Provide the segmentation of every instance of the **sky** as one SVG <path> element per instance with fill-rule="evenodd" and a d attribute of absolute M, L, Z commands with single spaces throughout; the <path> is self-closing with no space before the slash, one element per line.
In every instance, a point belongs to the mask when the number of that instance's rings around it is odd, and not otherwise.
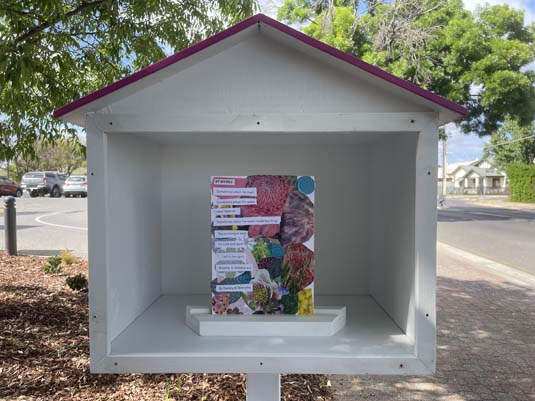
<path fill-rule="evenodd" d="M 474 134 L 464 134 L 453 124 L 448 124 L 445 129 L 449 136 L 447 147 L 447 163 L 454 163 L 468 161 L 472 161 L 479 158 L 483 155 L 483 151 L 484 145 L 490 140 L 487 138 L 481 138 Z M 535 21 L 535 0 L 488 0 L 484 1 L 478 0 L 464 0 L 463 3 L 467 9 L 474 11 L 478 5 L 483 5 L 487 3 L 491 5 L 506 4 L 517 9 L 521 9 L 525 11 L 525 23 L 528 24 Z M 259 0 L 260 6 L 262 12 L 274 18 L 276 17 L 277 8 L 283 3 L 283 0 Z M 528 68 L 535 70 L 535 61 Z M 439 156 L 442 151 L 439 145 Z"/>

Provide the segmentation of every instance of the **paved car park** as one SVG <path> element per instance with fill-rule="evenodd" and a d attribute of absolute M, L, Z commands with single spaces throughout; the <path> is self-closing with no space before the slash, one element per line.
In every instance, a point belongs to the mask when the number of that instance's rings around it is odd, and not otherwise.
<path fill-rule="evenodd" d="M 54 255 L 65 249 L 69 249 L 77 256 L 87 258 L 87 198 L 57 198 L 43 197 L 31 198 L 26 194 L 20 198 L 16 198 L 17 220 L 17 241 L 19 253 L 38 255 Z M 4 249 L 4 226 L 2 217 L 0 221 L 1 226 L 0 235 L 0 249 Z M 2 216 L 4 205 L 2 200 L 1 211 Z"/>

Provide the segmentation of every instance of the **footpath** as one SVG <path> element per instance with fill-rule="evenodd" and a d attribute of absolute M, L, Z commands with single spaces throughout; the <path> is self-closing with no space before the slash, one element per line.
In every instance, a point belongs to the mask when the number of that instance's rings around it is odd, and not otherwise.
<path fill-rule="evenodd" d="M 381 377 L 329 376 L 338 401 L 406 401 L 535 401 L 535 276 L 524 273 L 443 244 L 439 243 L 437 261 L 437 374 L 427 377 L 397 376 Z"/>

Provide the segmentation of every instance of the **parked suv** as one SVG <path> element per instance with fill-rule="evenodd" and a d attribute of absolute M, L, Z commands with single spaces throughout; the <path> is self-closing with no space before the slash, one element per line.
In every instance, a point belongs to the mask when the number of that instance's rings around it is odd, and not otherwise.
<path fill-rule="evenodd" d="M 22 189 L 27 191 L 31 197 L 42 196 L 49 193 L 51 197 L 60 197 L 62 192 L 65 176 L 56 172 L 28 172 L 23 176 L 21 184 Z"/>
<path fill-rule="evenodd" d="M 63 186 L 63 195 L 66 197 L 76 196 L 78 195 L 82 197 L 87 197 L 87 176 L 83 176 L 79 175 L 80 176 L 71 176 L 67 178 Z"/>
<path fill-rule="evenodd" d="M 9 195 L 18 197 L 22 196 L 23 192 L 22 188 L 16 183 L 13 181 L 5 177 L 0 177 L 0 196 L 2 196 Z"/>

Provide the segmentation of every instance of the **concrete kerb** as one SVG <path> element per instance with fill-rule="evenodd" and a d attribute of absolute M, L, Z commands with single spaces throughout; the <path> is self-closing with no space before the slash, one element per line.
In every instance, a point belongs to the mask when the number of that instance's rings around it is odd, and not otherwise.
<path fill-rule="evenodd" d="M 517 269 L 485 258 L 449 245 L 441 242 L 437 242 L 438 248 L 445 251 L 462 258 L 464 258 L 476 265 L 478 269 L 496 275 L 509 281 L 512 283 L 526 288 L 535 289 L 535 276 L 526 272 Z"/>

